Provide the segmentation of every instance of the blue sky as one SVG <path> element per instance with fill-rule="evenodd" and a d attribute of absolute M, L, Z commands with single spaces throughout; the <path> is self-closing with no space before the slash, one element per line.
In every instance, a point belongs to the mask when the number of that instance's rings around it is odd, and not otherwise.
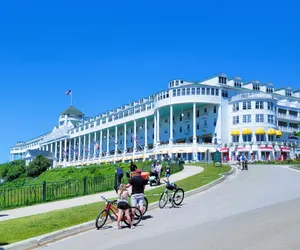
<path fill-rule="evenodd" d="M 9 149 L 16 141 L 28 139 L 49 131 L 55 126 L 59 115 L 69 104 L 69 98 L 63 94 L 69 89 L 73 89 L 74 105 L 90 117 L 105 111 L 166 88 L 168 81 L 174 78 L 181 78 L 189 80 L 199 80 L 223 71 L 230 76 L 240 76 L 247 80 L 259 80 L 263 82 L 272 82 L 278 87 L 285 86 L 300 87 L 299 81 L 300 51 L 300 22 L 298 16 L 298 3 L 289 2 L 257 1 L 235 1 L 74 1 L 6 1 L 1 4 L 0 13 L 0 109 L 1 113 L 0 134 L 0 162 L 9 161 Z"/>

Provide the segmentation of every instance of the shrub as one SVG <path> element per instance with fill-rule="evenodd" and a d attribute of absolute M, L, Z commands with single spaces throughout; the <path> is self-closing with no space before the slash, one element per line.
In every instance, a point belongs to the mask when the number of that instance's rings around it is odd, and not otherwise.
<path fill-rule="evenodd" d="M 44 172 L 49 168 L 51 164 L 49 160 L 43 156 L 42 155 L 38 155 L 32 162 L 31 161 L 29 165 L 27 168 L 27 173 L 29 177 L 36 177 L 40 175 L 40 174 Z"/>
<path fill-rule="evenodd" d="M 21 177 L 22 174 L 25 173 L 25 167 L 21 165 L 13 165 L 15 166 L 11 166 L 5 169 L 5 171 L 1 174 L 3 174 L 3 178 L 7 181 L 12 181 L 20 177 Z"/>

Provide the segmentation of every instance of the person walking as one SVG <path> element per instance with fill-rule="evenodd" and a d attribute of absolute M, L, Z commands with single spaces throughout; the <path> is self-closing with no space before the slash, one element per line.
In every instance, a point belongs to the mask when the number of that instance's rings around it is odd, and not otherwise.
<path fill-rule="evenodd" d="M 246 158 L 244 154 L 244 152 L 241 157 L 242 169 L 243 170 L 245 170 L 245 162 Z"/>
<path fill-rule="evenodd" d="M 171 170 L 169 165 L 166 166 L 165 174 L 166 178 L 169 178 L 171 173 Z"/>
<path fill-rule="evenodd" d="M 122 183 L 122 179 L 124 175 L 123 170 L 122 168 L 118 166 L 116 169 L 117 181 L 117 186 L 118 186 Z"/>
<path fill-rule="evenodd" d="M 142 179 L 141 173 L 143 172 L 139 169 L 136 170 L 136 175 L 130 179 L 129 183 L 126 186 L 127 188 L 131 186 L 132 187 L 131 198 L 131 203 L 132 207 L 138 207 L 141 211 L 143 215 L 144 209 L 144 195 L 145 185 L 147 184 L 147 180 L 143 178 Z M 136 211 L 132 211 L 133 213 Z"/>

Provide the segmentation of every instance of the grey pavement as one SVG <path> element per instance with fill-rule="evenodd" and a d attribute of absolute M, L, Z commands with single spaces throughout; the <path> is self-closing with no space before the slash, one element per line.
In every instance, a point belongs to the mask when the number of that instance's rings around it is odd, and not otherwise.
<path fill-rule="evenodd" d="M 0 221 L 2 221 L 38 214 L 44 213 L 60 209 L 68 208 L 91 203 L 102 201 L 101 195 L 109 199 L 116 197 L 116 191 L 108 191 L 91 195 L 85 196 L 69 199 L 46 203 L 25 207 L 8 210 L 4 210 L 0 211 L 0 215 L 6 215 L 4 216 L 0 216 Z M 175 182 L 179 180 L 184 179 L 191 176 L 202 172 L 204 168 L 193 166 L 185 166 L 183 170 L 170 176 L 170 181 Z M 151 186 L 147 185 L 146 190 L 154 189 L 161 186 Z"/>
<path fill-rule="evenodd" d="M 204 192 L 186 198 L 181 208 L 170 208 L 169 204 L 165 209 L 156 209 L 148 212 L 149 218 L 142 221 L 136 229 L 132 230 L 126 228 L 117 230 L 108 225 L 105 229 L 97 230 L 92 230 L 43 246 L 37 249 L 76 249 L 143 249 L 148 250 L 156 248 L 161 249 L 167 248 L 174 249 L 226 249 L 238 250 L 299 249 L 300 239 L 298 235 L 300 227 L 300 173 L 283 167 L 249 165 L 249 171 L 238 171 L 235 175 L 230 177 L 220 184 Z"/>

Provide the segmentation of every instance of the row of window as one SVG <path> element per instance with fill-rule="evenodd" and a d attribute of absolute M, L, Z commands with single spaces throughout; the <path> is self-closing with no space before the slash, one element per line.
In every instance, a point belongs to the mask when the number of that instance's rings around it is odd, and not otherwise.
<path fill-rule="evenodd" d="M 206 87 L 195 87 L 193 88 L 184 88 L 174 89 L 173 92 L 173 97 L 177 96 L 181 96 L 198 95 L 208 95 L 219 96 L 219 89 L 215 88 Z M 159 95 L 158 100 L 164 99 L 163 96 Z M 165 95 L 165 98 L 167 98 L 170 96 Z"/>
<path fill-rule="evenodd" d="M 263 134 L 265 135 L 255 135 L 256 139 L 256 141 L 260 142 L 265 141 L 266 141 L 266 136 L 268 136 L 268 141 L 275 141 L 275 138 L 277 138 L 273 135 L 267 135 Z M 250 142 L 252 141 L 252 137 L 254 136 L 250 135 L 242 135 L 242 138 L 243 142 Z M 235 142 L 239 142 L 240 137 L 239 135 L 237 136 L 232 136 L 232 141 Z"/>
<path fill-rule="evenodd" d="M 261 123 L 265 122 L 265 117 L 266 115 L 262 114 L 255 114 L 255 122 L 257 123 Z M 241 123 L 251 123 L 252 121 L 252 115 L 250 114 L 245 114 L 247 115 L 242 115 L 242 119 Z M 270 124 L 274 124 L 276 123 L 276 119 L 275 115 L 267 115 L 267 120 L 268 123 Z M 231 122 L 235 125 L 240 123 L 240 116 L 233 116 L 233 121 Z"/>
<path fill-rule="evenodd" d="M 248 110 L 252 109 L 252 102 L 250 101 L 245 101 L 238 103 L 234 103 L 232 106 L 233 113 L 234 112 L 241 110 Z M 273 102 L 255 101 L 255 109 L 266 109 L 270 110 L 275 111 L 275 104 Z"/>

